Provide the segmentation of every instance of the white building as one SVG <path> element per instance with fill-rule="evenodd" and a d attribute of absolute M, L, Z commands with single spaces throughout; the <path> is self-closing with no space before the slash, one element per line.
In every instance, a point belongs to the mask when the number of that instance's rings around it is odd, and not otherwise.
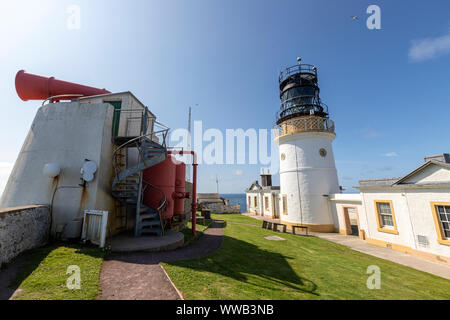
<path fill-rule="evenodd" d="M 280 187 L 276 186 L 272 186 L 271 180 L 271 176 L 269 172 L 265 173 L 263 172 L 261 175 L 262 186 L 256 180 L 246 191 L 247 211 L 256 215 L 263 216 L 270 218 L 276 219 L 280 217 Z"/>
<path fill-rule="evenodd" d="M 404 177 L 373 180 L 361 180 L 358 188 L 361 194 L 343 194 L 339 188 L 332 147 L 332 142 L 335 137 L 333 121 L 328 118 L 327 107 L 320 101 L 317 80 L 317 70 L 314 66 L 300 64 L 289 68 L 282 72 L 279 79 L 282 104 L 277 119 L 278 136 L 274 139 L 279 146 L 280 158 L 280 191 L 268 189 L 266 185 L 261 186 L 256 182 L 246 191 L 248 212 L 267 217 L 278 219 L 289 228 L 296 225 L 307 226 L 311 232 L 338 232 L 345 235 L 356 235 L 370 243 L 400 251 L 438 262 L 450 265 L 450 155 L 446 154 L 426 157 L 424 164 Z"/>

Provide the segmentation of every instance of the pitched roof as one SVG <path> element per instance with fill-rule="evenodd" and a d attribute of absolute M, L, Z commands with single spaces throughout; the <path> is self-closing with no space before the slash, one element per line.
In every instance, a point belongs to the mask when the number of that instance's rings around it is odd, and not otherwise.
<path fill-rule="evenodd" d="M 394 183 L 393 184 L 393 185 L 397 185 L 401 184 L 407 180 L 411 177 L 415 175 L 426 168 L 432 165 L 435 165 L 450 169 L 450 164 L 439 161 L 434 160 L 430 160 L 414 170 Z"/>

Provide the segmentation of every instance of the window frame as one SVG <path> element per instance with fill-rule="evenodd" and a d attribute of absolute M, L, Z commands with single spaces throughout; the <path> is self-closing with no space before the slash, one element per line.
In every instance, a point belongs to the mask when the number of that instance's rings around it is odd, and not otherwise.
<path fill-rule="evenodd" d="M 288 215 L 287 208 L 287 196 L 286 194 L 282 194 L 282 211 L 283 215 Z"/>
<path fill-rule="evenodd" d="M 397 235 L 399 234 L 397 227 L 394 209 L 393 206 L 393 201 L 391 200 L 374 200 L 375 211 L 376 215 L 377 225 L 377 231 Z M 385 203 L 389 204 L 393 223 L 393 226 L 384 226 L 382 223 L 381 216 L 378 205 L 380 203 Z"/>
<path fill-rule="evenodd" d="M 266 211 L 270 211 L 270 203 L 269 196 L 265 195 L 267 196 L 264 196 L 264 210 Z"/>
<path fill-rule="evenodd" d="M 430 204 L 433 216 L 433 219 L 435 226 L 437 237 L 438 243 L 450 246 L 450 238 L 446 237 L 444 232 L 437 208 L 437 206 L 450 206 L 450 202 L 430 202 Z"/>

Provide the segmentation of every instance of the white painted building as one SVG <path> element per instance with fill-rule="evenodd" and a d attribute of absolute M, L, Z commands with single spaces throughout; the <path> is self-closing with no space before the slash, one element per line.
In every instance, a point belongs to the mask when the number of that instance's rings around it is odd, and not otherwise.
<path fill-rule="evenodd" d="M 278 219 L 289 228 L 300 225 L 305 226 L 312 232 L 338 232 L 345 235 L 356 235 L 370 243 L 422 257 L 433 261 L 450 265 L 450 155 L 446 154 L 426 157 L 424 164 L 404 177 L 373 180 L 361 180 L 358 188 L 361 194 L 343 194 L 339 186 L 331 142 L 336 138 L 333 121 L 329 119 L 326 107 L 320 100 L 317 82 L 317 69 L 312 66 L 299 64 L 283 71 L 280 76 L 280 87 L 282 106 L 277 118 L 278 135 L 274 139 L 279 146 L 280 160 L 280 190 L 275 192 L 255 182 L 247 191 L 247 207 L 249 213 Z"/>
<path fill-rule="evenodd" d="M 261 176 L 262 186 L 256 180 L 246 191 L 247 211 L 256 215 L 263 216 L 275 219 L 279 218 L 280 214 L 280 187 L 276 186 L 272 186 L 271 175 L 268 171 L 266 174 L 263 170 Z"/>

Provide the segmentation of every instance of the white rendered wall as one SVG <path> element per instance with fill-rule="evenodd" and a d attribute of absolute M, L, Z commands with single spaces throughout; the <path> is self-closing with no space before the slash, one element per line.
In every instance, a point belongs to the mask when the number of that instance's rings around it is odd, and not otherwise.
<path fill-rule="evenodd" d="M 324 132 L 304 132 L 291 135 L 281 136 L 276 140 L 279 145 L 280 158 L 280 194 L 287 194 L 287 215 L 281 214 L 282 220 L 289 223 L 302 224 L 332 225 L 335 223 L 329 209 L 328 198 L 323 196 L 340 192 L 332 147 L 332 142 L 335 138 L 335 134 Z M 326 157 L 322 157 L 318 151 L 323 148 L 327 151 Z M 280 156 L 284 154 L 285 160 Z"/>
<path fill-rule="evenodd" d="M 360 222 L 364 219 L 367 226 L 366 234 L 367 238 L 379 240 L 395 244 L 399 244 L 417 250 L 444 256 L 450 257 L 450 246 L 439 244 L 437 240 L 437 235 L 432 213 L 430 202 L 450 202 L 450 189 L 402 189 L 394 190 L 391 189 L 387 190 L 363 190 L 361 191 L 366 216 L 360 215 Z M 386 233 L 377 230 L 377 224 L 374 200 L 391 200 L 393 205 L 397 227 L 398 235 Z M 430 245 L 426 246 L 419 245 L 417 239 L 417 235 L 427 236 Z"/>
<path fill-rule="evenodd" d="M 336 231 L 340 230 L 344 230 L 346 228 L 345 217 L 345 208 L 355 208 L 358 216 L 359 230 L 365 230 L 367 227 L 365 223 L 365 220 L 360 217 L 366 215 L 362 203 L 361 194 L 343 194 L 339 193 L 337 194 L 330 194 L 329 199 L 330 210 L 334 220 L 335 226 Z"/>
<path fill-rule="evenodd" d="M 112 153 L 111 132 L 113 108 L 110 104 L 100 103 L 84 103 L 72 102 L 70 103 L 58 103 L 48 104 L 40 108 L 37 113 L 10 176 L 0 202 L 0 208 L 30 205 L 51 204 L 53 195 L 53 231 L 57 225 L 67 225 L 71 220 L 80 219 L 84 209 L 92 209 L 105 210 L 111 213 L 110 217 L 114 216 L 114 200 L 110 194 L 112 178 Z M 97 163 L 98 169 L 92 182 L 87 183 L 86 188 L 79 187 L 80 181 L 80 170 L 86 158 Z M 55 163 L 61 166 L 61 174 L 56 180 L 43 175 L 43 166 L 48 163 Z"/>

